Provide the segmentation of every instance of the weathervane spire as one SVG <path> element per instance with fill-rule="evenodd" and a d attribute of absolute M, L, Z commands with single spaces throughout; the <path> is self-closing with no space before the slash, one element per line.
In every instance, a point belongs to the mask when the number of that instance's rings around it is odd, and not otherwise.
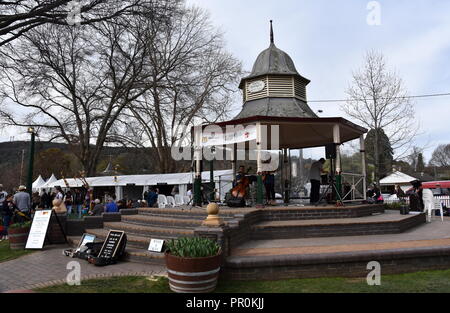
<path fill-rule="evenodd" d="M 273 24 L 272 26 L 273 21 L 271 19 L 270 22 L 270 36 L 271 44 L 274 44 L 274 39 Z"/>

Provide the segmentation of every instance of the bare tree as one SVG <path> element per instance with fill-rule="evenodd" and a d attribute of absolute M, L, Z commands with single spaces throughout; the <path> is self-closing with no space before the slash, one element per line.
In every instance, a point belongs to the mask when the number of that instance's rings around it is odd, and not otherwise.
<path fill-rule="evenodd" d="M 150 48 L 147 60 L 150 87 L 146 93 L 134 101 L 127 109 L 127 116 L 123 125 L 124 141 L 134 137 L 135 143 L 148 145 L 157 151 L 157 159 L 161 172 L 172 172 L 179 169 L 171 156 L 171 147 L 179 142 L 185 126 L 189 126 L 196 122 L 212 122 L 226 118 L 231 106 L 241 72 L 241 64 L 231 55 L 225 51 L 222 36 L 211 25 L 208 15 L 202 9 L 182 6 L 168 23 L 154 24 L 150 25 L 145 39 Z M 137 121 L 140 127 L 136 127 L 131 121 Z"/>
<path fill-rule="evenodd" d="M 144 69 L 148 47 L 142 39 L 147 29 L 140 27 L 142 20 L 149 20 L 146 16 L 135 15 L 132 19 L 120 18 L 114 23 L 107 21 L 100 22 L 95 25 L 73 27 L 48 24 L 35 29 L 24 35 L 20 41 L 15 41 L 5 46 L 0 55 L 2 59 L 1 66 L 0 99 L 7 108 L 0 113 L 4 123 L 10 125 L 39 128 L 41 136 L 46 136 L 51 140 L 58 140 L 68 143 L 72 151 L 77 157 L 88 175 L 93 175 L 104 145 L 111 140 L 110 133 L 125 107 L 145 93 L 147 85 L 142 83 L 148 78 Z"/>
<path fill-rule="evenodd" d="M 387 67 L 385 59 L 381 53 L 375 51 L 371 51 L 366 54 L 365 63 L 363 68 L 353 73 L 353 81 L 347 92 L 349 99 L 346 104 L 341 106 L 341 109 L 349 116 L 368 128 L 374 130 L 383 130 L 386 134 L 390 141 L 391 146 L 398 156 L 407 151 L 412 142 L 412 138 L 417 134 L 418 127 L 415 121 L 415 112 L 413 104 L 410 102 L 402 80 L 395 72 L 391 72 Z M 375 174 L 375 181 L 379 182 L 380 176 L 378 170 L 380 166 L 379 161 L 379 133 L 375 131 L 375 137 L 373 142 Z"/>
<path fill-rule="evenodd" d="M 66 25 L 71 18 L 76 18 L 78 14 L 80 19 L 79 24 L 84 25 L 107 20 L 123 15 L 129 15 L 139 11 L 139 7 L 158 0 L 127 0 L 123 1 L 103 0 L 11 0 L 1 0 L 0 5 L 0 46 L 4 45 L 20 37 L 36 27 L 47 24 Z"/>
<path fill-rule="evenodd" d="M 450 144 L 446 144 L 448 145 L 441 145 L 436 148 L 433 153 L 430 161 L 430 165 L 433 166 L 446 167 L 450 167 Z"/>

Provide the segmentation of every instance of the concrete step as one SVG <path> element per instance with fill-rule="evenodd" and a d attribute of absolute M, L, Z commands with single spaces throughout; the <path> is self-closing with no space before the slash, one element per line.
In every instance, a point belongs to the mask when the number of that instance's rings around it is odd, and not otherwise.
<path fill-rule="evenodd" d="M 152 238 L 157 238 L 161 239 L 170 238 L 186 237 L 193 236 L 194 230 L 190 228 L 172 228 L 166 227 L 146 226 L 133 224 L 122 222 L 111 222 L 109 223 L 104 223 L 104 228 L 107 229 L 121 230 L 126 232 L 128 234 L 142 236 Z"/>
<path fill-rule="evenodd" d="M 127 243 L 125 259 L 127 261 L 139 263 L 156 264 L 164 264 L 164 253 L 157 253 L 151 252 L 147 250 L 148 246 L 147 241 L 150 242 L 150 239 L 144 238 L 137 236 L 131 236 L 127 235 Z M 88 233 L 93 234 L 97 236 L 96 242 L 100 242 L 104 240 L 107 235 L 107 230 L 96 229 L 94 230 L 88 230 Z M 69 243 L 73 248 L 77 247 L 81 238 L 80 236 L 69 236 L 68 239 Z"/>
<path fill-rule="evenodd" d="M 142 249 L 145 251 L 147 250 L 150 243 L 151 239 L 162 239 L 166 240 L 175 239 L 168 236 L 147 236 L 137 235 L 126 233 L 127 235 L 127 247 L 133 248 Z M 91 234 L 96 235 L 99 240 L 99 241 L 104 240 L 105 240 L 109 230 L 105 229 L 87 229 L 86 232 Z M 119 230 L 121 229 L 116 229 Z"/>
<path fill-rule="evenodd" d="M 122 222 L 132 224 L 147 226 L 162 226 L 170 228 L 192 228 L 200 226 L 202 224 L 202 220 L 200 219 L 177 218 L 146 215 L 131 215 L 127 216 L 122 216 Z"/>
<path fill-rule="evenodd" d="M 303 238 L 326 237 L 351 236 L 391 234 L 401 233 L 426 222 L 424 214 L 402 216 L 398 212 L 367 217 L 355 218 L 333 219 L 303 220 L 275 221 L 262 222 L 253 226 L 252 229 L 251 239 L 255 240 L 276 239 L 287 239 Z"/>
<path fill-rule="evenodd" d="M 178 207 L 174 208 L 166 208 L 162 209 L 156 208 L 138 208 L 139 215 L 147 215 L 151 216 L 186 219 L 199 219 L 204 220 L 207 216 L 206 208 L 184 207 Z M 225 207 L 221 207 L 219 214 L 221 218 L 226 219 L 233 218 L 235 214 L 244 213 L 254 211 L 254 209 L 232 209 Z"/>

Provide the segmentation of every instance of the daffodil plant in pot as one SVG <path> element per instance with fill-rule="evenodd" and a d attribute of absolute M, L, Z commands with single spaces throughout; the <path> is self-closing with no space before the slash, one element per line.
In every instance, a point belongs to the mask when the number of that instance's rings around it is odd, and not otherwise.
<path fill-rule="evenodd" d="M 222 257 L 222 252 L 220 247 L 216 242 L 206 238 L 194 237 L 189 238 L 181 238 L 169 241 L 166 247 L 165 257 L 169 280 L 169 284 L 172 291 L 179 293 L 206 293 L 214 291 L 217 285 Z"/>

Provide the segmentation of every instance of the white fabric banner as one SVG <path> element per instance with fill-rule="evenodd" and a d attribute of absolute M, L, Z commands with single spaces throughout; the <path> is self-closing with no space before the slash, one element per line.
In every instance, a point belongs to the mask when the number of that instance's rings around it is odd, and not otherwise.
<path fill-rule="evenodd" d="M 257 134 L 255 125 L 249 125 L 245 127 L 232 127 L 226 130 L 225 134 L 220 127 L 206 127 L 202 134 L 202 140 L 201 145 L 202 147 L 215 146 L 220 146 L 251 141 L 256 140 Z"/>

